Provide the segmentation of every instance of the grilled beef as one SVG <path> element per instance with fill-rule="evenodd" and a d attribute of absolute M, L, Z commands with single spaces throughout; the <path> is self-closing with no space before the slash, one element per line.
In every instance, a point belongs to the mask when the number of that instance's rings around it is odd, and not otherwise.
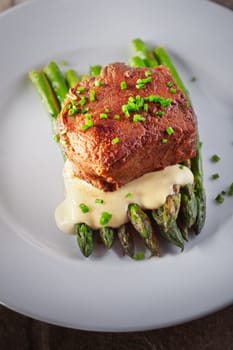
<path fill-rule="evenodd" d="M 159 66 L 153 69 L 143 68 L 132 68 L 122 63 L 114 63 L 104 67 L 99 77 L 92 77 L 77 84 L 69 93 L 57 121 L 61 140 L 68 158 L 71 160 L 75 174 L 93 185 L 105 191 L 113 191 L 130 181 L 146 173 L 162 169 L 167 166 L 182 162 L 195 156 L 196 148 L 196 120 L 194 112 L 185 96 L 177 87 L 168 70 L 163 66 Z"/>

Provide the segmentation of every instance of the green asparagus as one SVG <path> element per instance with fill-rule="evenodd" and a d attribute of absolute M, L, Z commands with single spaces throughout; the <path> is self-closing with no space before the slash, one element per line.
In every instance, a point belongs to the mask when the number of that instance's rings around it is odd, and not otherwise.
<path fill-rule="evenodd" d="M 114 229 L 110 227 L 104 226 L 99 229 L 100 236 L 102 241 L 106 247 L 106 248 L 110 249 L 112 247 L 114 240 Z"/>
<path fill-rule="evenodd" d="M 195 233 L 198 234 L 200 233 L 204 225 L 206 216 L 206 197 L 203 182 L 203 172 L 201 154 L 201 144 L 198 140 L 197 143 L 197 147 L 196 154 L 195 158 L 192 159 L 191 164 L 191 169 L 194 175 L 195 191 L 196 198 L 197 204 L 197 217 L 193 227 Z"/>
<path fill-rule="evenodd" d="M 35 88 L 38 94 L 44 107 L 47 112 L 51 117 L 56 118 L 60 110 L 60 107 L 52 88 L 48 80 L 43 72 L 35 70 L 33 70 L 28 73 L 29 77 Z"/>
<path fill-rule="evenodd" d="M 194 230 L 196 234 L 200 233 L 204 225 L 206 216 L 206 197 L 204 188 L 203 183 L 203 173 L 201 151 L 201 144 L 199 140 L 199 135 L 197 135 L 197 139 L 196 156 L 191 159 L 191 169 L 194 175 L 194 182 L 195 184 L 194 189 L 197 205 L 197 215 L 196 220 L 193 226 Z M 184 85 L 175 68 L 167 52 L 161 47 L 159 47 L 154 50 L 155 57 L 158 59 L 159 63 L 163 64 L 168 67 L 178 87 L 185 93 L 186 96 L 190 101 L 188 91 Z"/>
<path fill-rule="evenodd" d="M 94 244 L 93 239 L 93 232 L 91 228 L 87 225 L 84 223 L 79 223 L 74 225 L 74 229 L 76 236 L 78 244 L 82 253 L 85 257 L 89 257 L 91 254 L 92 253 Z"/>
<path fill-rule="evenodd" d="M 67 83 L 70 89 L 71 88 L 76 84 L 76 83 L 80 81 L 80 79 L 76 71 L 72 69 L 70 69 L 65 72 L 65 76 Z"/>
<path fill-rule="evenodd" d="M 144 66 L 147 66 L 152 68 L 158 65 L 158 63 L 156 59 L 150 51 L 146 44 L 141 39 L 137 38 L 131 41 L 131 45 L 132 51 L 133 53 L 144 61 Z M 141 64 L 140 66 L 142 66 Z"/>
<path fill-rule="evenodd" d="M 58 66 L 55 62 L 52 61 L 45 66 L 43 70 L 51 84 L 54 91 L 61 105 L 65 99 L 68 91 L 68 87 L 64 77 Z"/>
<path fill-rule="evenodd" d="M 160 252 L 159 245 L 149 218 L 147 214 L 142 210 L 138 204 L 133 203 L 128 205 L 128 216 L 131 223 L 143 240 L 148 249 L 151 251 L 152 255 L 160 256 Z"/>
<path fill-rule="evenodd" d="M 123 253 L 131 257 L 135 256 L 134 255 L 135 250 L 134 247 L 134 243 L 132 231 L 130 228 L 129 222 L 128 224 L 124 224 L 120 226 L 117 230 L 117 234 L 122 248 L 123 249 Z"/>
<path fill-rule="evenodd" d="M 95 76 L 93 77 L 100 75 L 100 74 L 102 67 L 101 65 L 93 65 L 95 66 L 90 66 L 89 68 L 89 72 L 90 76 Z"/>
<path fill-rule="evenodd" d="M 188 91 L 184 85 L 180 77 L 168 54 L 163 47 L 158 47 L 154 49 L 154 54 L 159 63 L 167 67 L 169 70 L 178 87 L 184 92 L 187 97 L 188 95 Z"/>
<path fill-rule="evenodd" d="M 161 235 L 162 235 L 183 250 L 184 248 L 184 244 L 183 240 L 182 235 L 178 227 L 176 222 L 178 215 L 180 207 L 180 197 L 181 197 L 180 193 L 176 193 L 176 194 L 168 196 L 164 205 L 156 209 L 152 210 L 152 216 L 154 219 L 160 230 Z"/>

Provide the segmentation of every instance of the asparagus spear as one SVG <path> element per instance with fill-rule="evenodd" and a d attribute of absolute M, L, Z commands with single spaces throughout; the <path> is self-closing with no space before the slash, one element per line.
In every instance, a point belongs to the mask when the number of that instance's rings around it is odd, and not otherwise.
<path fill-rule="evenodd" d="M 128 63 L 130 63 L 128 64 L 132 67 L 144 67 L 146 66 L 145 62 L 141 57 L 137 56 L 134 56 L 130 58 Z"/>
<path fill-rule="evenodd" d="M 101 65 L 93 65 L 95 66 L 90 66 L 89 68 L 89 72 L 90 76 L 94 76 L 94 77 L 99 75 L 101 71 L 102 67 Z"/>
<path fill-rule="evenodd" d="M 158 62 L 150 51 L 146 44 L 140 38 L 136 38 L 131 41 L 131 46 L 132 50 L 135 55 L 140 57 L 144 62 L 144 66 L 147 66 L 152 68 L 158 65 Z M 142 66 L 141 64 L 140 66 Z"/>
<path fill-rule="evenodd" d="M 188 91 L 184 85 L 180 77 L 168 54 L 163 47 L 158 47 L 154 49 L 154 54 L 159 63 L 167 67 L 169 70 L 178 87 L 184 92 L 187 97 L 188 97 Z"/>
<path fill-rule="evenodd" d="M 202 160 L 200 146 L 201 144 L 199 140 L 199 135 L 197 135 L 197 140 L 196 155 L 191 161 L 191 169 L 194 175 L 194 180 L 195 184 L 194 189 L 197 205 L 197 215 L 196 220 L 193 226 L 194 230 L 196 234 L 200 233 L 204 225 L 206 216 L 206 199 L 205 192 L 203 184 L 203 175 Z M 184 85 L 175 68 L 167 52 L 161 47 L 157 47 L 154 51 L 155 56 L 158 60 L 160 64 L 163 64 L 168 67 L 178 87 L 185 93 L 186 96 L 190 101 L 188 91 Z"/>
<path fill-rule="evenodd" d="M 192 159 L 191 165 L 191 169 L 194 175 L 195 188 L 195 192 L 197 204 L 197 217 L 195 222 L 193 226 L 193 228 L 196 234 L 200 233 L 204 225 L 206 216 L 206 197 L 204 188 L 203 183 L 203 172 L 201 154 L 201 144 L 198 140 L 197 142 L 197 146 L 196 157 Z"/>
<path fill-rule="evenodd" d="M 197 214 L 197 203 L 194 191 L 193 190 L 193 186 L 190 184 L 188 184 L 180 189 L 181 197 L 181 206 L 179 214 L 181 216 L 182 220 L 182 221 L 186 227 L 191 228 L 194 224 L 196 222 Z"/>
<path fill-rule="evenodd" d="M 151 251 L 152 255 L 155 255 L 160 256 L 160 252 L 159 245 L 149 218 L 146 213 L 142 210 L 138 204 L 133 203 L 128 205 L 128 216 L 133 226 L 140 235 L 148 249 Z"/>
<path fill-rule="evenodd" d="M 100 228 L 99 231 L 101 239 L 105 246 L 109 249 L 112 247 L 114 240 L 114 229 L 110 227 L 104 226 Z"/>
<path fill-rule="evenodd" d="M 37 92 L 45 109 L 50 116 L 54 118 L 56 118 L 60 110 L 60 107 L 55 95 L 49 82 L 44 73 L 40 71 L 34 70 L 33 70 L 28 73 L 29 77 Z"/>
<path fill-rule="evenodd" d="M 93 232 L 91 228 L 87 225 L 84 223 L 78 223 L 74 225 L 74 229 L 76 236 L 78 244 L 82 253 L 85 257 L 89 257 L 91 254 L 93 250 L 94 243 L 93 242 Z"/>
<path fill-rule="evenodd" d="M 58 99 L 61 105 L 64 100 L 65 100 L 67 92 L 68 92 L 68 87 L 66 83 L 65 79 L 57 64 L 54 62 L 52 61 L 46 65 L 43 70 L 51 84 L 54 91 Z"/>
<path fill-rule="evenodd" d="M 180 206 L 180 197 L 181 197 L 180 193 L 179 193 L 172 195 L 168 196 L 166 201 L 164 205 L 156 209 L 152 210 L 152 216 L 157 224 L 160 230 L 160 233 L 166 238 L 179 247 L 180 247 L 182 251 L 184 248 L 184 244 L 183 240 L 182 235 L 176 223 L 176 220 L 179 212 Z"/>
<path fill-rule="evenodd" d="M 71 88 L 80 80 L 78 75 L 76 71 L 72 69 L 70 69 L 65 72 L 65 76 L 67 83 L 69 87 L 70 88 Z"/>
<path fill-rule="evenodd" d="M 132 234 L 129 223 L 128 224 L 124 224 L 120 226 L 117 230 L 117 234 L 122 248 L 123 249 L 123 253 L 131 257 L 135 256 L 134 255 L 134 241 L 132 235 Z"/>

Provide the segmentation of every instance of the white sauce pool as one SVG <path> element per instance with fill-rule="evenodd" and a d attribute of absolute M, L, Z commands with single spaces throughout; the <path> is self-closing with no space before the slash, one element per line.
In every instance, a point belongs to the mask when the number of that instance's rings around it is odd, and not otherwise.
<path fill-rule="evenodd" d="M 148 173 L 137 179 L 132 181 L 114 192 L 104 192 L 81 180 L 74 175 L 71 162 L 67 160 L 64 166 L 64 181 L 66 194 L 65 199 L 56 209 L 55 214 L 55 219 L 59 229 L 70 234 L 74 232 L 73 228 L 75 223 L 86 223 L 95 230 L 101 227 L 100 221 L 101 213 L 106 212 L 110 213 L 112 217 L 106 226 L 117 227 L 128 221 L 127 214 L 127 208 L 129 203 L 137 203 L 144 209 L 152 209 L 157 208 L 164 204 L 168 195 L 173 193 L 173 188 L 174 184 L 182 186 L 193 182 L 193 175 L 189 168 L 185 166 L 181 167 L 178 165 L 170 166 L 160 171 Z M 89 209 L 88 213 L 83 213 L 79 206 L 84 203 Z M 96 199 L 104 201 L 102 203 L 95 203 Z"/>

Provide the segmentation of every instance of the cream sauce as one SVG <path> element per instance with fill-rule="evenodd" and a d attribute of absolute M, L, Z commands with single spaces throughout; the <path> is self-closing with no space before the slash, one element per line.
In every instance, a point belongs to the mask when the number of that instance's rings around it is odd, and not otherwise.
<path fill-rule="evenodd" d="M 98 189 L 74 176 L 71 162 L 67 160 L 64 166 L 63 172 L 66 196 L 64 201 L 56 208 L 55 215 L 57 226 L 63 231 L 69 233 L 73 233 L 73 228 L 75 223 L 80 223 L 84 222 L 94 229 L 101 228 L 100 219 L 101 215 L 104 211 L 110 213 L 112 217 L 106 226 L 117 227 L 128 221 L 127 214 L 127 208 L 130 203 L 137 203 L 144 209 L 150 209 L 157 208 L 164 204 L 168 195 L 173 193 L 173 188 L 174 184 L 183 186 L 189 183 L 193 183 L 193 175 L 189 168 L 185 167 L 180 167 L 179 165 L 169 166 L 162 170 L 145 174 L 139 178 L 130 182 L 114 192 L 104 192 Z M 88 213 L 83 213 L 79 206 L 84 203 L 89 209 Z M 104 203 L 95 203 L 96 199 L 102 200 Z"/>

